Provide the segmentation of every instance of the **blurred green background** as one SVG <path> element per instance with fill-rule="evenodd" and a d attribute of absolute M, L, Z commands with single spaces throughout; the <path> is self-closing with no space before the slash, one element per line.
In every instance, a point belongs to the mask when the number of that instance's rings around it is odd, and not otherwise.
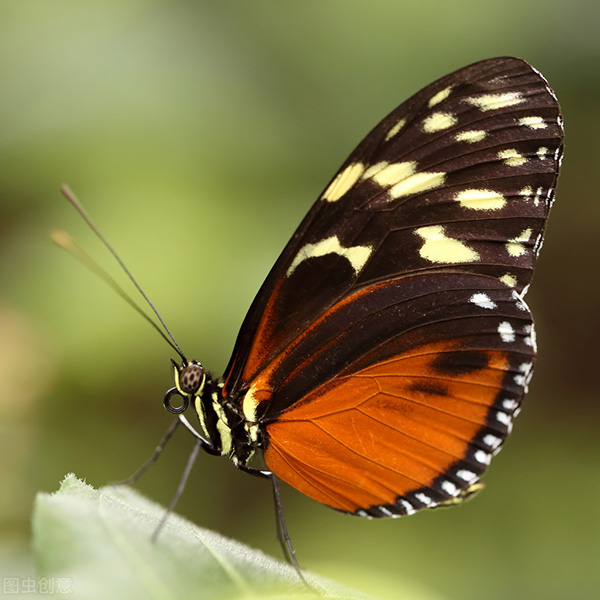
<path fill-rule="evenodd" d="M 69 183 L 155 303 L 185 352 L 218 374 L 225 368 L 241 321 L 262 280 L 305 212 L 353 147 L 387 112 L 431 80 L 469 63 L 499 54 L 526 58 L 545 74 L 561 100 L 566 126 L 566 154 L 558 194 L 529 301 L 538 322 L 539 361 L 530 392 L 512 438 L 485 478 L 487 490 L 465 507 L 392 521 L 370 522 L 338 514 L 288 489 L 283 491 L 288 525 L 302 565 L 351 586 L 390 598 L 417 587 L 432 599 L 590 598 L 600 590 L 600 467 L 598 373 L 600 218 L 597 179 L 600 161 L 600 3 L 595 0 L 505 0 L 501 2 L 282 0 L 106 0 L 99 2 L 5 0 L 0 5 L 0 478 L 1 576 L 29 575 L 29 521 L 35 492 L 55 490 L 64 475 L 72 470 L 96 487 L 129 476 L 149 455 L 170 421 L 160 402 L 171 382 L 170 349 L 114 292 L 48 241 L 49 229 L 61 226 L 127 286 L 115 264 L 58 192 L 60 184 Z M 202 455 L 177 510 L 194 521 L 279 556 L 269 485 L 236 471 L 229 462 Z M 193 442 L 181 433 L 137 488 L 158 502 L 169 502 Z"/>

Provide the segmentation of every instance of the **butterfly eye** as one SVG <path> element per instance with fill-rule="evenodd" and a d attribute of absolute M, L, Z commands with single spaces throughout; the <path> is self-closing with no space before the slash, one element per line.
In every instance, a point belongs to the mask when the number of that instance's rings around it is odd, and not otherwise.
<path fill-rule="evenodd" d="M 204 384 L 206 376 L 203 368 L 200 363 L 191 360 L 188 365 L 179 371 L 178 376 L 178 386 L 183 394 L 196 395 L 200 392 Z"/>
<path fill-rule="evenodd" d="M 163 403 L 165 408 L 169 413 L 176 414 L 181 414 L 186 411 L 189 405 L 189 396 L 183 396 L 179 390 L 176 387 L 169 390 L 166 394 L 164 398 Z M 179 406 L 173 406 L 171 403 L 171 399 L 175 396 L 179 396 L 183 403 Z"/>

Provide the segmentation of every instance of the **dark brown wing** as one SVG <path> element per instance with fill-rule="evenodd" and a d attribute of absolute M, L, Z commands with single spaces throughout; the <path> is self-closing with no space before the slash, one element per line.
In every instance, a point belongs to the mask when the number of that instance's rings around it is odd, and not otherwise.
<path fill-rule="evenodd" d="M 523 60 L 499 57 L 465 67 L 427 86 L 385 118 L 356 148 L 302 222 L 262 286 L 242 326 L 226 375 L 226 394 L 236 396 L 305 329 L 328 308 L 354 292 L 377 282 L 427 270 L 456 269 L 502 278 L 506 285 L 521 293 L 529 283 L 552 199 L 562 147 L 562 130 L 558 102 L 543 77 Z"/>
<path fill-rule="evenodd" d="M 542 76 L 523 60 L 499 57 L 465 67 L 427 86 L 385 118 L 356 148 L 307 215 L 267 277 L 244 322 L 225 376 L 224 400 L 243 409 L 246 420 L 260 423 L 267 440 L 265 460 L 276 474 L 311 497 L 339 509 L 379 516 L 401 514 L 459 497 L 477 479 L 506 436 L 513 411 L 518 407 L 531 371 L 535 352 L 532 320 L 522 298 L 530 282 L 553 198 L 562 150 L 562 126 L 558 102 Z"/>

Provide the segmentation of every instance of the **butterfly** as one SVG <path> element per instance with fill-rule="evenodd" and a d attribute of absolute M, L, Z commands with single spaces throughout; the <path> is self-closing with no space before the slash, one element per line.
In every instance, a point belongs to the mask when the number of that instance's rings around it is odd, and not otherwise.
<path fill-rule="evenodd" d="M 553 200 L 563 148 L 562 120 L 557 98 L 542 75 L 522 59 L 503 57 L 481 61 L 451 73 L 422 89 L 382 120 L 353 151 L 305 217 L 269 273 L 246 316 L 224 375 L 216 379 L 195 361 L 174 362 L 175 386 L 165 397 L 165 406 L 176 414 L 192 403 L 199 420 L 203 448 L 213 454 L 228 456 L 239 468 L 253 473 L 250 460 L 258 451 L 267 466 L 260 473 L 285 482 L 310 498 L 337 510 L 363 517 L 397 517 L 433 507 L 458 503 L 470 495 L 510 432 L 532 374 L 536 350 L 534 323 L 524 299 L 542 243 L 548 214 Z M 172 406 L 172 396 L 183 396 L 183 407 Z"/>

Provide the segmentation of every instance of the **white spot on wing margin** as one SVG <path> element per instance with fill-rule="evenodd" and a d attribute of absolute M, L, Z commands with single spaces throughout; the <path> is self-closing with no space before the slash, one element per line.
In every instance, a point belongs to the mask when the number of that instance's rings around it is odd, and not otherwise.
<path fill-rule="evenodd" d="M 503 342 L 508 343 L 514 342 L 516 338 L 514 329 L 511 324 L 507 321 L 503 321 L 498 326 L 497 330 Z"/>

